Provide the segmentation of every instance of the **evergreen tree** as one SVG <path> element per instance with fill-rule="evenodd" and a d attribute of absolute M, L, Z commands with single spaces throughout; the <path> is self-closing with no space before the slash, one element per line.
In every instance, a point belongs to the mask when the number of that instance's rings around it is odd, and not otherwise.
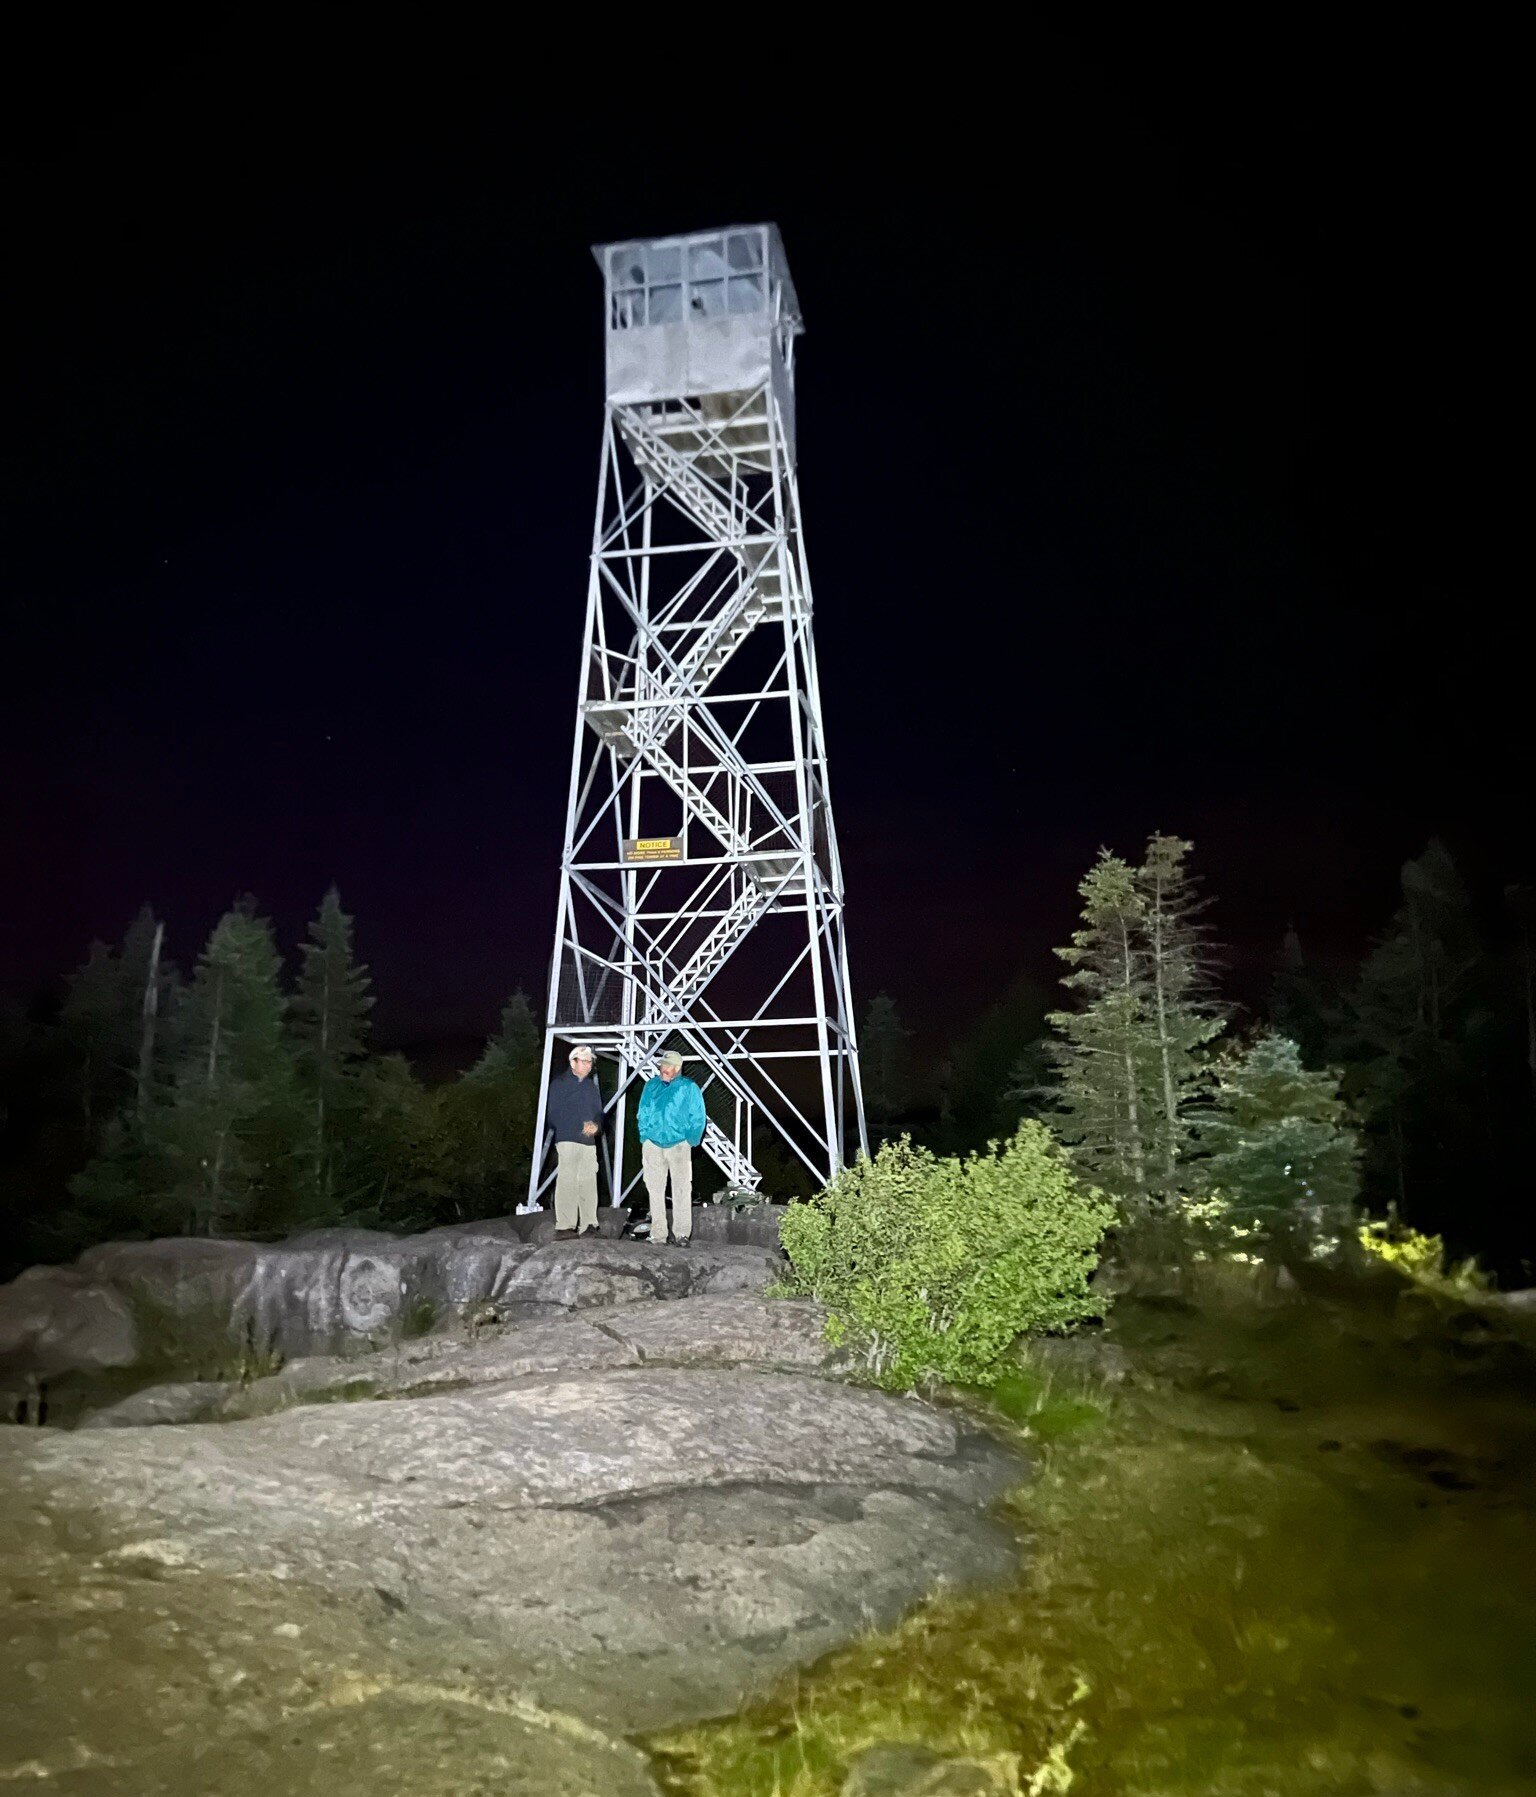
<path fill-rule="evenodd" d="M 180 1224 L 181 1218 L 165 1206 L 167 1168 L 157 1124 L 157 1108 L 167 1102 L 173 1061 L 173 1018 L 178 985 L 176 971 L 164 952 L 164 927 L 146 904 L 129 927 L 112 965 L 111 989 L 101 986 L 114 1014 L 109 1027 L 113 1073 L 89 1138 L 59 1181 L 75 1201 L 56 1210 L 47 1223 L 50 1253 L 73 1253 L 93 1241 L 116 1236 L 136 1237 Z"/>
<path fill-rule="evenodd" d="M 940 1092 L 940 1143 L 947 1152 L 964 1152 L 981 1147 L 987 1140 L 1011 1136 L 1023 1114 L 1038 1112 L 1044 1093 L 1048 1051 L 1044 1039 L 1047 1003 L 1035 980 L 1027 975 L 1012 979 L 967 1035 L 954 1045 Z"/>
<path fill-rule="evenodd" d="M 139 1239 L 188 1229 L 189 1213 L 175 1193 L 168 1137 L 168 1099 L 161 1099 L 162 1109 L 152 1109 L 143 1120 L 132 1110 L 121 1111 L 106 1125 L 95 1156 L 66 1182 L 72 1201 L 51 1220 L 49 1253 L 68 1258 L 94 1242 L 113 1239 Z"/>
<path fill-rule="evenodd" d="M 1225 1197 L 1233 1223 L 1300 1248 L 1348 1227 L 1359 1192 L 1359 1143 L 1348 1118 L 1336 1074 L 1305 1071 L 1296 1043 L 1269 1030 L 1218 1060 L 1215 1102 L 1198 1127 L 1206 1157 L 1200 1170 L 1207 1187 Z"/>
<path fill-rule="evenodd" d="M 141 1113 L 147 1109 L 155 1076 L 162 1006 L 173 975 L 162 954 L 163 927 L 145 905 L 127 931 L 117 953 L 100 941 L 92 943 L 86 962 L 70 979 L 59 1022 L 68 1062 L 74 1070 L 72 1102 L 84 1134 L 86 1152 L 92 1152 L 120 1109 L 131 1101 Z"/>
<path fill-rule="evenodd" d="M 9 1105 L 21 1082 L 21 1071 L 26 1061 L 34 1033 L 20 1004 L 10 994 L 0 993 L 0 1139 L 4 1138 L 9 1118 Z"/>
<path fill-rule="evenodd" d="M 519 988 L 503 1009 L 498 1034 L 488 1042 L 479 1060 L 462 1077 L 435 1094 L 445 1161 L 455 1169 L 453 1211 L 464 1218 L 499 1215 L 513 1210 L 526 1194 L 538 1100 L 540 1030 L 527 996 Z M 610 1074 L 603 1090 L 612 1091 Z"/>
<path fill-rule="evenodd" d="M 1274 978 L 1268 1007 L 1270 1022 L 1277 1032 L 1297 1042 L 1305 1065 L 1316 1069 L 1342 1060 L 1348 1052 L 1347 1008 L 1338 982 L 1308 961 L 1300 934 L 1292 923 L 1282 939 L 1279 968 Z"/>
<path fill-rule="evenodd" d="M 955 1064 L 952 1058 L 947 1056 L 939 1061 L 935 1070 L 935 1084 L 937 1104 L 937 1118 L 941 1130 L 947 1130 L 953 1125 L 955 1118 L 955 1104 L 954 1100 L 956 1072 Z"/>
<path fill-rule="evenodd" d="M 259 1201 L 282 1190 L 295 1129 L 295 1073 L 292 1046 L 284 1031 L 279 957 L 269 920 L 256 916 L 254 901 L 245 898 L 219 921 L 201 955 L 184 1001 L 180 1049 L 169 1102 L 153 1121 L 151 1138 L 164 1164 L 166 1195 L 189 1233 L 217 1234 L 252 1226 Z"/>
<path fill-rule="evenodd" d="M 535 1058 L 539 1052 L 541 1038 L 538 1022 L 527 994 L 519 987 L 511 996 L 502 1013 L 498 1040 L 513 1065 L 521 1065 Z"/>
<path fill-rule="evenodd" d="M 434 1093 L 445 1165 L 452 1169 L 452 1206 L 455 1217 L 470 1218 L 505 1215 L 526 1196 L 537 1111 L 539 1063 L 532 1060 L 494 1075 L 477 1068 Z"/>
<path fill-rule="evenodd" d="M 513 993 L 502 1011 L 498 1034 L 489 1041 L 480 1058 L 464 1077 L 473 1080 L 498 1079 L 525 1069 L 537 1060 L 542 1035 L 528 996 L 519 988 Z"/>
<path fill-rule="evenodd" d="M 360 1225 L 409 1232 L 461 1217 L 464 1210 L 453 1205 L 456 1169 L 451 1165 L 438 1095 L 423 1089 L 403 1055 L 394 1054 L 367 1060 L 357 1072 L 344 1152 L 339 1156 L 340 1180 L 334 1203 L 336 1218 Z"/>
<path fill-rule="evenodd" d="M 1477 1139 L 1482 1081 L 1477 1038 L 1482 1021 L 1478 990 L 1480 948 L 1469 896 L 1444 845 L 1433 840 L 1423 855 L 1402 867 L 1402 903 L 1385 933 L 1365 961 L 1349 1007 L 1346 1042 L 1352 1066 L 1348 1085 L 1368 1126 L 1374 1172 L 1381 1191 L 1409 1217 L 1420 1194 L 1450 1185 L 1466 1174 L 1466 1146 Z"/>
<path fill-rule="evenodd" d="M 1199 917 L 1204 908 L 1185 862 L 1193 844 L 1157 832 L 1149 838 L 1142 866 L 1135 874 L 1135 888 L 1141 902 L 1141 932 L 1144 940 L 1148 1012 L 1156 1043 L 1157 1089 L 1154 1117 L 1147 1132 L 1153 1151 L 1154 1181 L 1169 1195 L 1178 1188 L 1180 1165 L 1187 1152 L 1191 1132 L 1190 1110 L 1206 1077 L 1206 1061 L 1201 1052 L 1225 1026 L 1215 1001 L 1207 932 Z"/>
<path fill-rule="evenodd" d="M 1052 1012 L 1047 1020 L 1058 1035 L 1050 1051 L 1058 1072 L 1058 1132 L 1086 1173 L 1098 1184 L 1121 1198 L 1140 1199 L 1149 1195 L 1161 1077 L 1145 950 L 1145 906 L 1133 872 L 1123 860 L 1104 850 L 1079 887 L 1082 921 L 1069 946 L 1055 951 L 1072 971 L 1061 982 L 1081 1000 L 1079 1010 Z"/>
<path fill-rule="evenodd" d="M 1536 888 L 1509 884 L 1504 891 L 1506 910 L 1516 930 L 1514 962 L 1518 991 L 1518 1005 L 1529 1097 L 1536 1101 Z"/>
<path fill-rule="evenodd" d="M 1404 864 L 1401 874 L 1404 903 L 1396 921 L 1411 939 L 1418 975 L 1420 1021 L 1432 1032 L 1444 1036 L 1451 1024 L 1453 1008 L 1465 993 L 1481 952 L 1470 896 L 1445 844 L 1433 838 L 1421 856 Z"/>
<path fill-rule="evenodd" d="M 314 1217 L 329 1217 L 335 1202 L 337 1186 L 338 1133 L 356 1107 L 356 1073 L 364 1055 L 373 1000 L 369 971 L 354 960 L 353 919 L 342 910 L 338 889 L 332 885 L 308 928 L 309 941 L 301 946 L 301 968 L 291 1016 L 306 1123 L 309 1200 Z"/>
<path fill-rule="evenodd" d="M 127 1047 L 124 1035 L 123 981 L 121 964 L 111 948 L 100 940 L 91 942 L 85 963 L 70 977 L 59 1019 L 71 1069 L 72 1108 L 88 1152 L 121 1101 Z"/>
<path fill-rule="evenodd" d="M 1002 1136 L 1014 1134 L 1023 1119 L 1037 1116 L 1056 1099 L 1057 1091 L 1052 1081 L 1053 1043 L 1043 1038 L 1031 1043 L 1015 1056 L 1008 1070 L 1001 1094 L 999 1109 Z"/>
<path fill-rule="evenodd" d="M 80 1053 L 61 1027 L 40 1025 L 18 1005 L 0 997 L 0 1281 L 38 1261 L 68 1259 L 76 1249 L 73 1236 L 62 1228 L 61 1197 L 68 1179 L 81 1163 L 86 1138 Z"/>
<path fill-rule="evenodd" d="M 131 1051 L 132 1104 L 140 1119 L 146 1117 L 154 1098 L 158 1067 L 167 1038 L 171 1004 L 175 990 L 176 973 L 164 953 L 165 926 L 145 904 L 125 934 L 120 954 L 121 982 L 125 1032 Z"/>
<path fill-rule="evenodd" d="M 885 1129 L 906 1110 L 910 1098 L 908 1041 L 911 1033 L 903 1025 L 894 999 L 883 990 L 870 1001 L 860 1034 L 859 1057 L 864 1101 L 870 1122 L 878 1128 Z"/>
<path fill-rule="evenodd" d="M 813 1172 L 773 1129 L 763 1126 L 755 1132 L 753 1140 L 753 1160 L 761 1176 L 760 1192 L 766 1198 L 776 1201 L 808 1200 L 822 1188 L 826 1174 Z M 857 1140 L 851 1143 L 851 1153 L 857 1153 Z M 638 1138 L 632 1150 L 638 1155 Z"/>

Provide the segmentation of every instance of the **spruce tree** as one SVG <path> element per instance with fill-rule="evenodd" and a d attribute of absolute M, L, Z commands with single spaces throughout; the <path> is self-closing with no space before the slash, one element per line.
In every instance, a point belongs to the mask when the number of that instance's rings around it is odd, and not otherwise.
<path fill-rule="evenodd" d="M 1072 971 L 1061 982 L 1080 999 L 1080 1009 L 1051 1012 L 1048 1021 L 1059 1037 L 1049 1049 L 1059 1074 L 1057 1130 L 1089 1178 L 1121 1198 L 1142 1199 L 1149 1194 L 1160 1076 L 1145 949 L 1145 906 L 1133 872 L 1122 859 L 1104 850 L 1079 887 L 1082 921 L 1069 946 L 1055 951 Z"/>
<path fill-rule="evenodd" d="M 1225 1197 L 1232 1222 L 1299 1249 L 1348 1227 L 1359 1192 L 1359 1144 L 1333 1073 L 1306 1071 L 1294 1041 L 1268 1030 L 1219 1060 L 1214 1103 L 1198 1127 L 1206 1156 L 1200 1171 L 1208 1189 Z"/>
<path fill-rule="evenodd" d="M 338 1136 L 357 1104 L 356 1075 L 365 1053 L 373 997 L 368 970 L 354 960 L 353 919 L 342 910 L 338 889 L 332 885 L 307 929 L 310 940 L 301 946 L 301 967 L 291 1013 L 305 1123 L 308 1198 L 313 1218 L 329 1217 L 336 1204 Z"/>
<path fill-rule="evenodd" d="M 125 1040 L 123 967 L 106 942 L 92 941 L 84 964 L 70 977 L 59 1020 L 70 1068 L 71 1108 L 89 1151 L 121 1102 L 128 1048 Z"/>
<path fill-rule="evenodd" d="M 284 1031 L 279 957 L 269 920 L 256 915 L 254 901 L 245 898 L 219 921 L 201 955 L 184 1000 L 180 1047 L 169 1103 L 156 1121 L 154 1135 L 166 1167 L 167 1195 L 189 1233 L 220 1234 L 252 1226 L 260 1199 L 282 1188 L 294 1125 L 295 1074 L 292 1047 Z"/>
<path fill-rule="evenodd" d="M 1304 1064 L 1315 1069 L 1339 1061 L 1348 1054 L 1347 1011 L 1337 981 L 1309 961 L 1299 932 L 1292 923 L 1283 936 L 1278 966 L 1267 1006 L 1272 1027 L 1298 1044 Z"/>
<path fill-rule="evenodd" d="M 83 965 L 71 978 L 60 1016 L 60 1028 L 75 1075 L 74 1099 L 89 1149 L 94 1149 L 121 1109 L 130 1104 L 140 1115 L 147 1111 L 156 1074 L 164 1003 L 173 975 L 163 955 L 163 928 L 146 905 L 128 928 L 119 951 L 94 941 Z"/>
<path fill-rule="evenodd" d="M 158 1070 L 168 1032 L 170 1003 L 175 987 L 175 972 L 164 952 L 165 927 L 146 903 L 125 934 L 120 954 L 125 1030 L 131 1049 L 132 1107 L 140 1120 L 147 1116 L 154 1097 Z"/>
<path fill-rule="evenodd" d="M 883 990 L 870 1001 L 860 1034 L 859 1057 L 863 1094 L 870 1121 L 879 1128 L 886 1128 L 906 1110 L 909 1100 L 909 1058 L 908 1043 L 911 1032 L 904 1027 L 894 999 Z"/>
<path fill-rule="evenodd" d="M 464 1077 L 476 1081 L 499 1079 L 528 1067 L 537 1059 L 540 1043 L 540 1032 L 537 1020 L 527 995 L 519 987 L 511 996 L 502 1011 L 498 1034 L 489 1040 L 480 1058 Z"/>
<path fill-rule="evenodd" d="M 1523 1056 L 1530 1097 L 1536 1101 L 1536 888 L 1509 884 L 1504 891 L 1505 906 L 1516 932 L 1514 965 L 1518 986 L 1520 1019 L 1523 1026 Z"/>
<path fill-rule="evenodd" d="M 129 928 L 115 957 L 97 943 L 91 954 L 97 971 L 90 982 L 78 984 L 67 1007 L 76 1029 L 90 1016 L 94 1035 L 104 1044 L 103 1065 L 107 1071 L 85 1147 L 66 1183 L 73 1201 L 49 1220 L 55 1252 L 71 1252 L 105 1236 L 153 1233 L 168 1221 L 157 1196 L 164 1186 L 164 1166 L 153 1141 L 154 1108 L 166 1094 L 168 1019 L 176 975 L 163 951 L 164 927 L 145 905 Z"/>
<path fill-rule="evenodd" d="M 1025 1111 L 1038 1112 L 1043 1097 L 1049 1052 L 1045 1043 L 1047 999 L 1032 976 L 1020 975 L 1009 981 L 974 1026 L 952 1049 L 945 1095 L 950 1109 L 955 1146 L 968 1148 L 988 1138 L 1011 1136 Z"/>
<path fill-rule="evenodd" d="M 535 1058 L 540 1046 L 540 1029 L 527 993 L 518 987 L 512 994 L 502 1013 L 498 1040 L 514 1065 L 521 1065 Z"/>
<path fill-rule="evenodd" d="M 395 1054 L 371 1058 L 358 1069 L 344 1153 L 338 1158 L 343 1180 L 333 1207 L 337 1219 L 371 1227 L 410 1232 L 463 1215 L 452 1203 L 461 1174 L 450 1158 L 450 1146 L 443 1125 L 441 1095 L 423 1089 L 403 1055 Z"/>
<path fill-rule="evenodd" d="M 1370 1132 L 1376 1174 L 1385 1194 L 1409 1215 L 1421 1190 L 1439 1189 L 1466 1174 L 1465 1144 L 1476 1140 L 1482 1071 L 1476 1037 L 1482 1023 L 1477 981 L 1481 951 L 1468 894 L 1443 843 L 1431 841 L 1423 855 L 1402 868 L 1403 903 L 1365 962 L 1349 1007 L 1351 1089 Z"/>
<path fill-rule="evenodd" d="M 1001 1091 L 998 1109 L 1001 1135 L 1012 1135 L 1024 1118 L 1038 1116 L 1056 1097 L 1056 1089 L 1052 1081 L 1054 1058 L 1053 1043 L 1043 1037 L 1032 1042 L 1015 1056 L 1008 1068 Z"/>
<path fill-rule="evenodd" d="M 1166 1195 L 1176 1192 L 1191 1133 L 1191 1109 L 1205 1080 L 1207 1064 L 1201 1051 L 1225 1028 L 1215 998 L 1207 931 L 1200 918 L 1204 907 L 1185 862 L 1193 844 L 1157 832 L 1149 838 L 1142 865 L 1135 874 L 1135 887 L 1141 902 L 1141 932 L 1144 942 L 1148 1011 L 1156 1046 L 1157 1089 L 1154 1116 L 1148 1131 L 1153 1157 L 1153 1181 Z"/>
<path fill-rule="evenodd" d="M 461 1078 L 434 1094 L 444 1158 L 455 1170 L 455 1205 L 459 1216 L 490 1216 L 512 1211 L 526 1191 L 538 1097 L 540 1031 L 528 998 L 519 988 L 503 1008 L 499 1031 L 487 1044 L 479 1060 Z M 604 1090 L 611 1093 L 611 1083 L 604 1079 Z"/>
<path fill-rule="evenodd" d="M 956 1071 L 953 1059 L 946 1057 L 939 1061 L 935 1070 L 935 1082 L 938 1121 L 941 1128 L 946 1130 L 953 1124 L 955 1116 L 954 1092 Z"/>

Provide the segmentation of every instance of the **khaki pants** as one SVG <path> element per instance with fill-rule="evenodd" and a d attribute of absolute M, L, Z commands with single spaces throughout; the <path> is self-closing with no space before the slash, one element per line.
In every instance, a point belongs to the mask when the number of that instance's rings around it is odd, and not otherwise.
<path fill-rule="evenodd" d="M 595 1227 L 597 1222 L 598 1197 L 597 1184 L 597 1150 L 595 1145 L 560 1141 L 556 1144 L 557 1172 L 555 1191 L 555 1217 L 557 1230 Z"/>
<path fill-rule="evenodd" d="M 650 1201 L 651 1237 L 652 1242 L 662 1242 L 668 1233 L 666 1199 L 667 1180 L 670 1173 L 672 1185 L 672 1235 L 679 1240 L 687 1240 L 691 1235 L 691 1196 L 692 1148 L 687 1142 L 666 1148 L 646 1141 L 642 1145 L 642 1163 L 644 1180 Z"/>

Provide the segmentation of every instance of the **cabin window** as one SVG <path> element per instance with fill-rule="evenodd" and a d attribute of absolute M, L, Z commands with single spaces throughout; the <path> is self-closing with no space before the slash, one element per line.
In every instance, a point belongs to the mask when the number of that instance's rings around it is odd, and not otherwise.
<path fill-rule="evenodd" d="M 626 245 L 615 248 L 609 256 L 609 329 L 620 330 L 765 310 L 767 304 L 766 235 L 761 229 L 749 229 L 680 243 Z"/>

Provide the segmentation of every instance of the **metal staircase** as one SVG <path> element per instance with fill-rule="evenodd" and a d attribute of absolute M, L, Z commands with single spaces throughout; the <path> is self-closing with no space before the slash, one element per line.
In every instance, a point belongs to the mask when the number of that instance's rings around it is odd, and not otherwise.
<path fill-rule="evenodd" d="M 666 978 L 663 993 L 647 995 L 662 1001 L 633 1021 L 636 1032 L 651 1031 L 655 1034 L 645 1042 L 644 1055 L 659 1051 L 667 1034 L 676 1026 L 762 915 L 773 895 L 749 880 L 684 966 Z"/>
<path fill-rule="evenodd" d="M 675 687 L 696 695 L 707 690 L 758 625 L 784 616 L 783 574 L 775 535 L 746 531 L 747 517 L 699 466 L 708 459 L 703 448 L 681 453 L 656 428 L 625 412 L 619 415 L 620 427 L 638 469 L 701 528 L 710 544 L 728 550 L 740 566 L 740 586 L 727 607 L 710 621 L 678 661 Z M 641 717 L 621 699 L 587 704 L 587 722 L 624 758 L 646 753 L 649 745 L 666 743 L 682 721 L 682 708 L 663 707 Z"/>
<path fill-rule="evenodd" d="M 626 1032 L 615 1045 L 627 1068 L 644 1079 L 659 1074 L 658 1055 L 710 981 L 757 922 L 770 901 L 770 895 L 749 881 L 684 965 L 665 977 L 665 991 L 647 994 L 655 1008 L 635 1020 L 632 1033 Z M 762 1176 L 728 1132 L 712 1119 L 707 1121 L 702 1146 L 732 1186 L 755 1190 Z M 751 1095 L 731 1073 L 728 1062 L 713 1069 L 713 1078 L 738 1102 L 751 1103 Z"/>
<path fill-rule="evenodd" d="M 645 1008 L 621 1030 L 598 1029 L 585 1032 L 585 1037 L 596 1050 L 615 1053 L 629 1073 L 645 1080 L 659 1074 L 658 1057 L 705 989 L 763 915 L 778 893 L 770 883 L 748 879 L 700 944 L 680 967 L 673 968 L 660 944 L 653 946 L 646 968 L 634 981 Z M 732 1186 L 755 1190 L 762 1176 L 733 1139 L 715 1120 L 708 1121 L 702 1146 Z M 750 1105 L 753 1096 L 725 1062 L 712 1069 L 712 1078 L 736 1102 Z"/>
<path fill-rule="evenodd" d="M 680 427 L 696 445 L 685 452 L 674 447 L 664 432 L 621 411 L 619 424 L 638 468 L 684 510 L 714 542 L 731 553 L 740 565 L 740 586 L 725 609 L 707 623 L 676 664 L 678 672 L 665 683 L 673 691 L 695 697 L 706 691 L 757 626 L 784 616 L 783 574 L 775 537 L 751 537 L 743 532 L 744 517 L 700 466 L 713 454 L 702 419 Z M 726 854 L 741 859 L 751 877 L 784 897 L 805 896 L 806 884 L 798 855 L 755 855 L 751 841 L 703 794 L 666 747 L 685 718 L 682 704 L 641 707 L 622 698 L 587 702 L 582 709 L 588 725 L 625 760 L 641 757 L 719 842 Z"/>

